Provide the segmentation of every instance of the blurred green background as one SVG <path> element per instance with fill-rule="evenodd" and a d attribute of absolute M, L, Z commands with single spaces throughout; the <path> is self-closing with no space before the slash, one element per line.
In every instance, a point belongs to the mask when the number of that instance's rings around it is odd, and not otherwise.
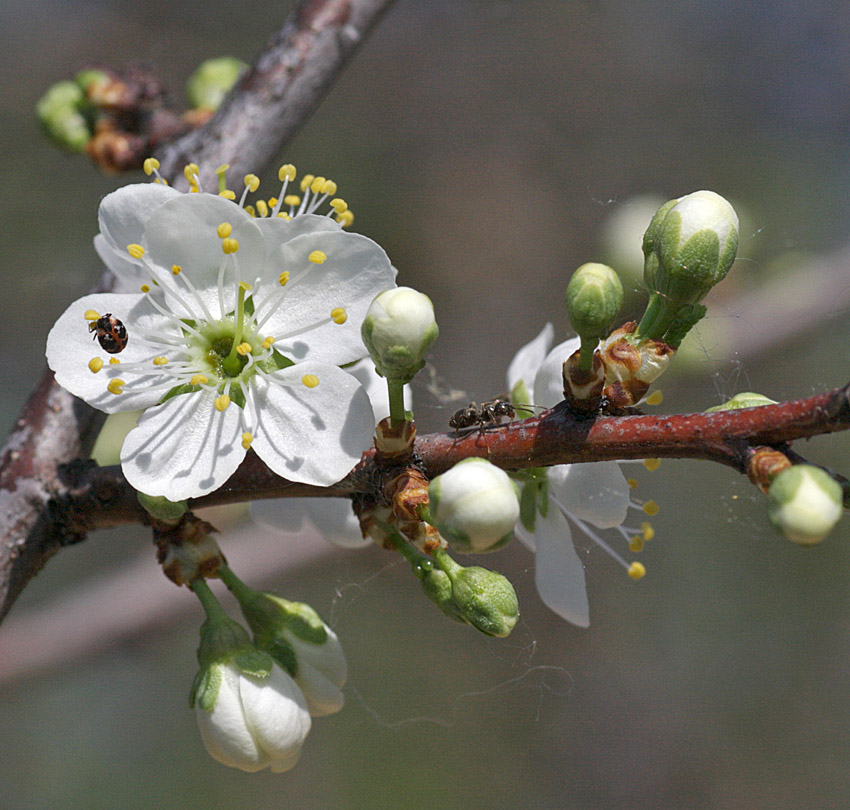
<path fill-rule="evenodd" d="M 146 533 L 133 529 L 102 533 L 52 559 L 0 628 L 0 808 L 427 808 L 844 808 L 850 805 L 850 556 L 847 521 L 817 549 L 799 549 L 771 532 L 760 494 L 733 472 L 708 463 L 667 461 L 654 474 L 630 465 L 641 497 L 658 500 L 657 535 L 640 557 L 650 573 L 637 584 L 583 537 L 593 625 L 580 631 L 550 615 L 535 596 L 532 556 L 516 545 L 480 561 L 509 575 L 520 593 L 523 617 L 509 640 L 492 641 L 442 619 L 394 556 L 376 549 L 345 553 L 308 536 L 299 540 L 242 529 L 243 543 L 225 536 L 224 550 L 250 581 L 315 605 L 338 631 L 350 659 L 346 710 L 315 723 L 298 768 L 286 775 L 245 774 L 218 766 L 203 751 L 187 701 L 201 610 L 158 574 Z M 664 411 L 702 410 L 744 389 L 792 399 L 847 382 L 850 193 L 850 7 L 840 1 L 767 3 L 400 0 L 281 159 L 335 179 L 357 214 L 356 228 L 384 245 L 405 282 L 432 295 L 442 329 L 431 367 L 415 390 L 421 430 L 442 430 L 455 407 L 500 393 L 512 353 L 551 319 L 561 340 L 570 332 L 560 300 L 570 271 L 586 260 L 604 259 L 612 221 L 640 213 L 634 195 L 677 196 L 705 186 L 731 198 L 742 211 L 740 258 L 688 355 L 664 380 Z M 93 59 L 116 65 L 139 59 L 153 65 L 176 95 L 199 61 L 225 52 L 249 61 L 293 6 L 248 0 L 4 0 L 0 7 L 0 130 L 3 140 L 2 274 L 2 427 L 9 428 L 42 367 L 44 339 L 55 318 L 101 274 L 92 244 L 99 198 L 128 179 L 100 177 L 86 162 L 54 151 L 39 135 L 32 108 L 45 88 Z M 798 450 L 847 473 L 848 438 L 815 439 Z M 632 280 L 633 315 L 644 299 Z"/>

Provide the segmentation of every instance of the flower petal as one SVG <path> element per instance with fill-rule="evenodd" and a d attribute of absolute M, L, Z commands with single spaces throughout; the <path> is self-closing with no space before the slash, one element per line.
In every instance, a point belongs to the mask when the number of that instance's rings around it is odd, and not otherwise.
<path fill-rule="evenodd" d="M 288 480 L 324 486 L 337 482 L 351 470 L 371 443 L 374 426 L 372 409 L 366 392 L 355 378 L 335 366 L 311 362 L 286 368 L 265 378 L 255 377 L 252 381 L 251 397 L 258 422 L 250 428 L 254 434 L 252 447 L 271 469 Z M 320 383 L 309 389 L 302 380 L 307 375 L 316 376 Z"/>
<path fill-rule="evenodd" d="M 376 243 L 362 235 L 345 232 L 319 232 L 284 240 L 285 234 L 272 233 L 268 225 L 264 231 L 270 244 L 262 296 L 257 296 L 257 310 L 261 321 L 266 315 L 262 302 L 264 296 L 272 295 L 279 289 L 278 278 L 283 270 L 290 273 L 285 296 L 263 328 L 264 333 L 277 337 L 275 348 L 295 361 L 311 360 L 339 365 L 361 359 L 367 353 L 360 336 L 361 325 L 370 304 L 378 293 L 394 287 L 394 270 L 384 250 Z M 331 320 L 331 311 L 341 307 L 345 309 L 348 319 L 340 325 Z M 308 257 L 319 250 L 326 256 L 322 263 L 311 262 Z"/>
<path fill-rule="evenodd" d="M 346 371 L 354 376 L 364 387 L 371 401 L 376 424 L 383 419 L 389 416 L 389 400 L 386 380 L 377 373 L 374 364 L 370 358 L 364 358 L 353 365 L 346 367 Z M 403 391 L 404 406 L 406 410 L 412 410 L 412 393 L 409 385 L 405 385 Z"/>
<path fill-rule="evenodd" d="M 551 346 L 554 334 L 554 329 L 551 323 L 547 322 L 539 334 L 531 341 L 518 350 L 507 369 L 507 380 L 508 392 L 512 391 L 517 383 L 521 380 L 525 383 L 526 388 L 531 391 L 538 371 Z"/>
<path fill-rule="evenodd" d="M 547 354 L 540 367 L 534 380 L 534 404 L 546 408 L 554 407 L 564 399 L 563 388 L 564 390 L 562 365 L 580 346 L 580 339 L 576 337 L 560 343 Z"/>
<path fill-rule="evenodd" d="M 328 678 L 326 674 L 308 663 L 299 660 L 296 681 L 304 694 L 311 717 L 327 716 L 341 710 L 344 705 L 344 696 L 340 688 Z"/>
<path fill-rule="evenodd" d="M 267 241 L 267 245 L 277 245 L 301 235 L 322 232 L 338 232 L 342 230 L 342 226 L 330 217 L 313 214 L 305 214 L 296 216 L 289 220 L 280 217 L 266 218 L 258 218 L 254 223 L 259 227 Z M 278 270 L 278 274 L 282 271 Z"/>
<path fill-rule="evenodd" d="M 142 415 L 136 428 L 128 434 L 121 451 L 122 468 L 129 483 L 141 492 L 156 496 L 165 496 L 174 501 L 201 496 L 219 488 L 239 466 L 246 452 L 241 443 L 242 423 L 242 410 L 233 403 L 221 413 L 213 405 L 217 392 L 204 390 L 174 396 L 159 406 L 149 409 Z"/>
<path fill-rule="evenodd" d="M 551 495 L 571 514 L 581 520 L 589 522 L 600 528 L 610 528 L 621 525 L 625 519 L 630 499 L 629 487 L 618 463 L 613 461 L 605 461 L 580 464 L 560 465 L 550 468 L 548 477 Z"/>
<path fill-rule="evenodd" d="M 119 252 L 113 244 L 102 234 L 97 234 L 93 240 L 95 249 L 101 259 L 115 277 L 113 292 L 118 293 L 138 293 L 142 285 L 150 282 L 150 273 L 144 268 L 140 262 L 131 258 L 125 249 Z"/>
<path fill-rule="evenodd" d="M 325 539 L 337 546 L 351 549 L 364 548 L 372 543 L 371 538 L 363 538 L 359 522 L 353 511 L 350 500 L 343 498 L 278 498 L 267 500 L 258 500 L 251 503 L 251 515 L 260 525 L 274 530 L 292 534 L 303 531 L 305 520 L 310 521 Z"/>
<path fill-rule="evenodd" d="M 584 627 L 589 626 L 589 609 L 585 579 L 584 567 L 574 547 L 566 519 L 553 504 L 545 518 L 538 514 L 534 533 L 536 544 L 535 567 L 535 578 L 538 592 L 543 602 L 558 615 L 577 626 Z"/>

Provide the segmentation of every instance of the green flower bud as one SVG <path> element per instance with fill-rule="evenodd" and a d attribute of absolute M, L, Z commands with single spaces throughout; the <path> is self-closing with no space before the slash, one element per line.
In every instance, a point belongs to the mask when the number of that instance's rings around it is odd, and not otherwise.
<path fill-rule="evenodd" d="M 137 497 L 140 503 L 147 512 L 154 518 L 170 523 L 177 522 L 188 510 L 187 501 L 172 502 L 163 496 L 151 496 L 137 491 Z"/>
<path fill-rule="evenodd" d="M 191 107 L 216 111 L 241 74 L 248 67 L 245 63 L 233 57 L 221 57 L 207 60 L 198 67 L 187 82 L 187 96 Z"/>
<path fill-rule="evenodd" d="M 390 380 L 400 383 L 408 383 L 425 364 L 424 357 L 438 336 L 438 329 L 431 300 L 425 295 L 408 287 L 398 287 L 381 293 L 375 298 L 368 310 L 361 329 L 361 335 L 379 374 Z"/>
<path fill-rule="evenodd" d="M 783 470 L 771 483 L 768 493 L 768 512 L 771 522 L 784 536 L 801 545 L 810 545 L 818 543 L 824 539 L 837 523 L 843 512 L 843 495 L 841 486 L 823 470 L 810 465 L 796 465 Z"/>
<path fill-rule="evenodd" d="M 622 305 L 624 295 L 622 283 L 614 270 L 606 265 L 598 263 L 585 263 L 574 272 L 567 287 L 565 298 L 572 327 L 582 339 L 597 341 L 607 336 Z"/>
<path fill-rule="evenodd" d="M 725 403 L 706 409 L 706 413 L 730 410 L 758 407 L 766 405 L 775 404 L 775 401 L 763 395 L 752 392 L 742 392 L 735 395 Z"/>
<path fill-rule="evenodd" d="M 83 151 L 91 138 L 87 122 L 80 109 L 85 100 L 83 92 L 75 81 L 64 81 L 53 85 L 37 103 L 36 110 L 40 122 L 50 137 L 61 146 L 76 152 Z"/>
<path fill-rule="evenodd" d="M 467 457 L 447 472 L 433 479 L 429 486 L 429 519 L 458 552 L 477 553 L 495 550 L 511 540 L 520 512 L 516 486 L 505 472 L 484 459 Z"/>

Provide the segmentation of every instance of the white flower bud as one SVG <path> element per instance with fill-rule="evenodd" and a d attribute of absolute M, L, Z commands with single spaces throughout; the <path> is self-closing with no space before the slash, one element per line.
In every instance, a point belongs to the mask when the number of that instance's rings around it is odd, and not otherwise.
<path fill-rule="evenodd" d="M 374 299 L 368 310 L 362 325 L 362 338 L 379 373 L 387 379 L 408 383 L 423 366 L 425 355 L 438 336 L 438 329 L 431 300 L 425 295 L 407 287 L 399 287 L 381 293 Z"/>
<path fill-rule="evenodd" d="M 826 537 L 840 519 L 843 511 L 841 486 L 823 470 L 809 465 L 796 465 L 786 469 L 772 481 L 768 494 L 768 514 L 773 525 L 786 537 L 801 545 L 817 544 Z"/>
<path fill-rule="evenodd" d="M 519 504 L 516 487 L 506 473 L 486 460 L 478 458 L 468 458 L 458 463 L 450 470 L 432 480 L 429 487 L 430 519 L 457 551 L 478 553 L 493 550 L 505 544 L 512 536 L 513 528 L 519 517 Z"/>

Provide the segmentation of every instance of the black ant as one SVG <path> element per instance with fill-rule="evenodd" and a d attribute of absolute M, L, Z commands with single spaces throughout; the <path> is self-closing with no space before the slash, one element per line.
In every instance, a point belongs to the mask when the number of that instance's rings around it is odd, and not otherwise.
<path fill-rule="evenodd" d="M 483 403 L 480 407 L 473 402 L 466 407 L 455 412 L 449 421 L 449 426 L 453 428 L 458 432 L 463 429 L 479 426 L 482 430 L 487 427 L 498 426 L 503 418 L 513 419 L 516 413 L 513 404 L 507 400 L 501 399 L 496 399 L 492 401 Z"/>

